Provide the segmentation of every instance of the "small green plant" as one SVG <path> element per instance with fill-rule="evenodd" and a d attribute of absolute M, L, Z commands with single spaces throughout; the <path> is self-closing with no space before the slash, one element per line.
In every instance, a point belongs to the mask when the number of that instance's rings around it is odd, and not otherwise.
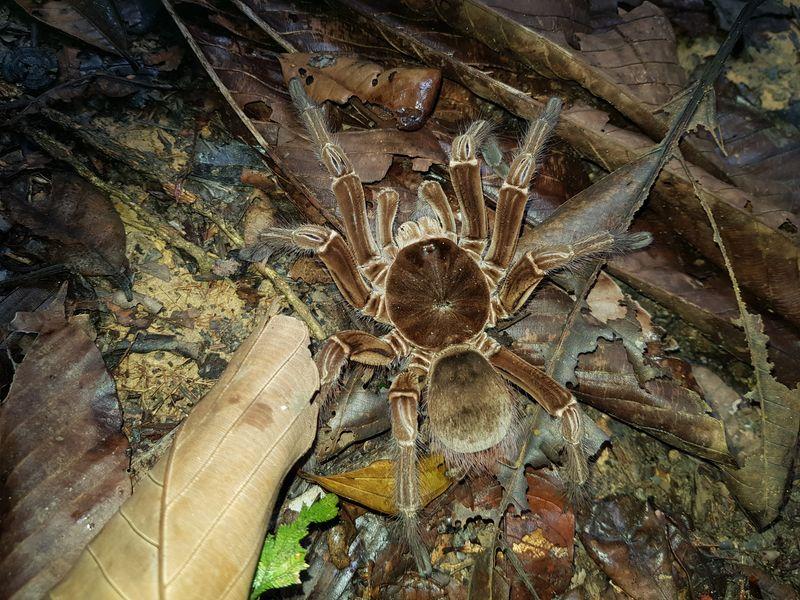
<path fill-rule="evenodd" d="M 275 534 L 268 534 L 262 549 L 253 582 L 250 600 L 257 600 L 264 591 L 300 583 L 300 573 L 308 567 L 305 560 L 307 550 L 299 544 L 308 534 L 308 528 L 313 523 L 321 523 L 335 518 L 338 513 L 338 497 L 333 494 L 327 494 L 310 505 L 303 507 L 297 517 L 292 523 L 280 525 Z"/>

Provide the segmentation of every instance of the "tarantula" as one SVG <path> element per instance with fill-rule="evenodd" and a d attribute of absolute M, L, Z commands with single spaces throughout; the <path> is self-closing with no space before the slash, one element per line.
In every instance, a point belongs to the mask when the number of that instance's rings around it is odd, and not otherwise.
<path fill-rule="evenodd" d="M 423 181 L 417 194 L 435 213 L 394 227 L 399 195 L 390 188 L 377 193 L 375 237 L 368 220 L 363 187 L 348 158 L 327 129 L 322 110 L 308 99 L 300 81 L 294 78 L 289 85 L 291 96 L 329 174 L 347 239 L 334 230 L 314 225 L 269 231 L 270 239 L 314 252 L 323 262 L 345 300 L 360 312 L 391 328 L 382 338 L 361 330 L 343 330 L 328 338 L 317 356 L 323 386 L 335 383 L 347 361 L 383 367 L 403 358 L 406 363 L 389 388 L 392 435 L 399 451 L 396 466 L 396 507 L 405 524 L 419 571 L 430 570 L 429 557 L 413 527 L 421 507 L 417 471 L 420 401 L 425 396 L 432 448 L 443 453 L 449 465 L 484 465 L 500 457 L 519 431 L 519 409 L 504 379 L 523 389 L 553 417 L 560 419 L 568 455 L 581 465 L 582 416 L 576 399 L 567 388 L 487 335 L 487 329 L 520 310 L 545 274 L 583 258 L 635 247 L 643 240 L 603 230 L 579 241 L 514 258 L 531 182 L 543 147 L 557 122 L 562 102 L 551 98 L 540 117 L 532 122 L 499 192 L 493 230 L 489 233 L 477 150 L 491 130 L 487 121 L 475 122 L 452 143 L 449 171 L 460 212 L 458 220 L 439 182 Z M 577 475 L 579 482 L 585 478 L 585 470 Z"/>

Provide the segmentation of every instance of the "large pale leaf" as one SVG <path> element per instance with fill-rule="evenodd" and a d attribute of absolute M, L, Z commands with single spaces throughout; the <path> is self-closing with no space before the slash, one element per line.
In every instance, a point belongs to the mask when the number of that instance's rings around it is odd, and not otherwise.
<path fill-rule="evenodd" d="M 195 597 L 200 589 L 207 598 L 246 598 L 262 542 L 282 480 L 293 464 L 310 446 L 316 431 L 317 406 L 308 402 L 318 385 L 318 374 L 308 349 L 309 339 L 306 325 L 292 317 L 277 316 L 258 329 L 238 349 L 222 377 L 181 426 L 170 451 L 143 479 L 130 499 L 91 544 L 64 581 L 52 593 L 52 597 L 68 599 L 84 597 L 84 590 L 91 589 L 97 597 L 151 599 Z"/>

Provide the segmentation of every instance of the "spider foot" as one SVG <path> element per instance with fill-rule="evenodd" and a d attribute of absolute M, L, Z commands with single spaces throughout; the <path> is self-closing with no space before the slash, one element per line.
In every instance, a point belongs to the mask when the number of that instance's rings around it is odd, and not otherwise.
<path fill-rule="evenodd" d="M 588 496 L 589 467 L 588 460 L 582 446 L 582 441 L 584 436 L 583 417 L 578 405 L 576 402 L 568 406 L 561 415 L 562 435 L 564 439 L 564 468 L 563 473 L 568 497 L 574 503 L 580 503 L 586 500 Z"/>

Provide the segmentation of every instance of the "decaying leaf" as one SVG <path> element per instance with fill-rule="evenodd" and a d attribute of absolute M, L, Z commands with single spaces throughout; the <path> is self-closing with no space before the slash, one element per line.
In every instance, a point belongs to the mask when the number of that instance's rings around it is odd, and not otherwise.
<path fill-rule="evenodd" d="M 292 53 L 282 55 L 280 59 L 284 77 L 287 82 L 296 76 L 305 83 L 306 92 L 317 104 L 329 99 L 342 105 L 354 96 L 367 103 L 384 107 L 396 120 L 400 129 L 413 130 L 421 128 L 433 110 L 441 85 L 441 73 L 438 69 L 402 68 L 386 69 L 379 65 L 356 57 L 339 55 L 332 53 L 323 54 Z"/>
<path fill-rule="evenodd" d="M 624 319 L 628 329 L 619 326 L 620 320 L 610 320 L 599 329 L 600 323 L 590 315 L 580 314 L 574 323 L 568 342 L 570 346 L 593 338 L 581 330 L 605 332 L 605 336 L 589 346 L 577 346 L 574 352 L 578 359 L 575 370 L 576 394 L 583 401 L 692 454 L 725 464 L 735 464 L 728 450 L 722 422 L 709 414 L 709 409 L 696 391 L 687 388 L 671 376 L 669 362 L 654 362 L 654 357 L 644 357 L 646 338 L 641 324 Z M 555 341 L 559 338 L 563 323 L 572 306 L 569 296 L 553 286 L 546 286 L 537 293 L 529 309 L 530 315 L 508 329 L 517 350 L 523 352 L 534 364 L 543 365 Z M 652 368 L 663 371 L 663 377 L 641 378 L 642 371 L 649 373 Z M 641 308 L 628 299 L 629 307 Z"/>
<path fill-rule="evenodd" d="M 761 408 L 761 440 L 757 447 L 745 452 L 744 465 L 739 469 L 725 469 L 727 483 L 744 509 L 758 526 L 765 527 L 777 518 L 784 503 L 786 484 L 793 465 L 800 424 L 800 387 L 789 389 L 774 378 L 767 350 L 768 339 L 763 332 L 763 326 L 760 316 L 743 311 L 741 323 L 746 332 L 751 352 L 751 358 L 755 373 L 755 387 L 747 397 L 758 402 Z"/>
<path fill-rule="evenodd" d="M 800 385 L 791 390 L 773 378 L 767 347 L 768 339 L 765 335 L 762 318 L 748 311 L 739 286 L 738 273 L 731 262 L 728 243 L 723 239 L 715 212 L 706 195 L 698 189 L 697 198 L 704 211 L 713 232 L 713 239 L 722 254 L 735 296 L 740 315 L 738 323 L 744 331 L 755 376 L 755 387 L 747 396 L 761 405 L 761 442 L 750 455 L 745 457 L 742 469 L 724 469 L 731 489 L 751 519 L 760 527 L 766 527 L 777 518 L 784 503 L 787 481 L 792 469 L 800 427 Z"/>
<path fill-rule="evenodd" d="M 49 250 L 53 263 L 67 265 L 83 275 L 108 277 L 113 283 L 124 291 L 130 301 L 131 285 L 127 275 L 128 263 L 125 253 L 125 231 L 123 223 L 106 196 L 99 190 L 76 175 L 57 171 L 53 176 L 49 194 L 42 191 L 34 192 L 25 180 L 20 180 L 4 198 L 7 216 L 11 221 L 27 228 L 35 235 L 49 239 L 52 245 Z"/>
<path fill-rule="evenodd" d="M 4 490 L 0 513 L 0 578 L 3 597 L 40 598 L 65 574 L 84 548 L 130 494 L 127 451 L 128 441 L 121 431 L 122 421 L 114 383 L 88 331 L 91 327 L 83 317 L 65 318 L 65 285 L 46 307 L 31 313 L 19 312 L 11 325 L 14 330 L 39 334 L 17 370 L 9 393 L 0 411 L 0 481 Z"/>
<path fill-rule="evenodd" d="M 388 389 L 379 394 L 358 385 L 353 389 L 347 388 L 337 398 L 336 412 L 327 422 L 318 435 L 316 451 L 321 460 L 325 460 L 338 452 L 354 443 L 364 440 L 389 430 L 390 424 L 389 403 L 387 399 Z"/>
<path fill-rule="evenodd" d="M 389 460 L 378 460 L 363 468 L 334 475 L 324 476 L 305 473 L 304 477 L 316 483 L 325 489 L 351 501 L 361 504 L 367 508 L 387 514 L 397 514 L 394 499 L 395 478 L 394 473 L 394 462 Z M 447 477 L 443 457 L 436 455 L 431 455 L 420 460 L 418 465 L 420 481 L 421 504 L 424 506 L 444 492 L 453 482 Z"/>
<path fill-rule="evenodd" d="M 111 0 L 47 0 L 43 2 L 32 0 L 14 0 L 33 17 L 53 27 L 105 51 L 127 56 L 128 46 L 124 25 L 118 13 L 116 3 Z"/>
<path fill-rule="evenodd" d="M 677 587 L 674 580 L 671 550 L 664 515 L 632 496 L 612 496 L 592 504 L 587 520 L 581 524 L 579 534 L 584 546 L 589 554 L 615 583 L 633 598 L 644 600 L 665 600 L 677 597 Z"/>
<path fill-rule="evenodd" d="M 308 330 L 300 320 L 278 315 L 257 330 L 240 346 L 220 380 L 182 425 L 169 451 L 139 484 L 134 494 L 89 546 L 64 581 L 51 594 L 53 598 L 79 598 L 87 588 L 96 594 L 153 600 L 160 598 L 194 596 L 200 588 L 206 596 L 217 598 L 239 598 L 247 596 L 262 540 L 283 479 L 292 465 L 310 446 L 315 435 L 318 406 L 308 402 L 318 386 L 318 373 L 310 355 Z"/>
<path fill-rule="evenodd" d="M 540 470 L 527 473 L 528 488 L 527 501 L 531 512 L 507 516 L 504 521 L 505 541 L 519 560 L 527 576 L 531 579 L 538 594 L 544 600 L 555 597 L 566 590 L 572 577 L 575 524 L 575 517 L 563 493 L 563 484 L 551 471 Z M 511 568 L 507 568 L 507 576 L 512 582 L 512 595 L 524 595 L 525 587 Z"/>

